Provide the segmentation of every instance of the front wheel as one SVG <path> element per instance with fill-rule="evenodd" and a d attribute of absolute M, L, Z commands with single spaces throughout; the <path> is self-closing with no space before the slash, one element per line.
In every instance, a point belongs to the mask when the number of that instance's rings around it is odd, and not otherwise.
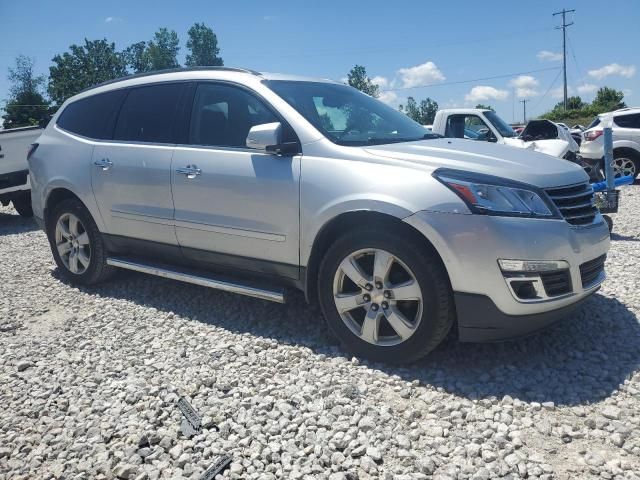
<path fill-rule="evenodd" d="M 320 267 L 318 286 L 321 307 L 331 330 L 348 350 L 373 360 L 395 363 L 408 363 L 423 357 L 432 350 L 445 338 L 453 322 L 453 301 L 447 276 L 439 260 L 418 242 L 383 230 L 368 228 L 345 234 L 330 247 Z"/>

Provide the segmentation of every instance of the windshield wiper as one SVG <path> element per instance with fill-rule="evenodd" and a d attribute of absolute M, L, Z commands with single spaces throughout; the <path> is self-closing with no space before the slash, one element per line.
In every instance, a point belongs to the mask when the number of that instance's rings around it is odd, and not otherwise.
<path fill-rule="evenodd" d="M 400 143 L 418 141 L 428 139 L 433 139 L 442 138 L 442 136 L 438 134 L 432 133 L 426 133 L 421 137 L 414 138 L 400 137 L 369 137 L 366 143 L 376 145 L 374 144 L 396 143 Z"/>

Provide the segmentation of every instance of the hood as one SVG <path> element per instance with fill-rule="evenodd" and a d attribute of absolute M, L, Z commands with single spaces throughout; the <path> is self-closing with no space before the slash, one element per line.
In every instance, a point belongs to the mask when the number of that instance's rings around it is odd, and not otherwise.
<path fill-rule="evenodd" d="M 527 148 L 517 148 L 485 142 L 460 139 L 444 139 L 438 139 L 364 147 L 368 153 L 380 157 L 412 162 L 434 170 L 442 167 L 497 176 L 534 185 L 543 188 L 586 182 L 588 177 L 582 168 L 571 162 L 534 151 Z"/>
<path fill-rule="evenodd" d="M 549 155 L 559 158 L 563 158 L 570 149 L 570 145 L 568 141 L 557 139 L 530 141 L 526 142 L 519 138 L 504 138 L 505 144 L 511 146 L 519 148 L 526 148 Z"/>

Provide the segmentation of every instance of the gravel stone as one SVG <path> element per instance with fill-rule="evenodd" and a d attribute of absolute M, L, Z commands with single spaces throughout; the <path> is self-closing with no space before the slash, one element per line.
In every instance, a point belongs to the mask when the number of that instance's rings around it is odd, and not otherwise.
<path fill-rule="evenodd" d="M 20 218 L 10 207 L 0 207 L 0 386 L 0 479 L 198 479 L 224 453 L 234 460 L 221 478 L 238 480 L 511 479 L 559 480 L 580 479 L 640 480 L 640 184 L 623 188 L 607 263 L 608 280 L 582 307 L 564 321 L 528 338 L 493 344 L 459 344 L 453 336 L 420 363 L 400 367 L 354 359 L 339 348 L 331 338 L 317 309 L 307 306 L 300 294 L 292 294 L 290 304 L 280 305 L 135 273 L 120 272 L 111 282 L 86 289 L 61 282 L 46 239 L 33 220 Z M 202 418 L 203 429 L 188 440 L 180 433 L 182 415 L 175 404 L 183 396 Z"/>

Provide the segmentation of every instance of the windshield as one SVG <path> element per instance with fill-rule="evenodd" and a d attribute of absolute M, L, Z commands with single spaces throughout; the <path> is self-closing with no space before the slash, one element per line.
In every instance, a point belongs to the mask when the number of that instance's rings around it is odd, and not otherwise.
<path fill-rule="evenodd" d="M 340 145 L 355 146 L 415 141 L 425 139 L 439 138 L 440 136 L 429 131 L 402 113 L 367 95 L 349 86 L 323 82 L 271 80 L 263 82 L 294 108 L 308 121 L 330 140 Z"/>
<path fill-rule="evenodd" d="M 510 125 L 508 124 L 493 111 L 485 111 L 484 113 L 485 117 L 489 120 L 500 133 L 504 137 L 514 137 L 517 135 Z"/>

